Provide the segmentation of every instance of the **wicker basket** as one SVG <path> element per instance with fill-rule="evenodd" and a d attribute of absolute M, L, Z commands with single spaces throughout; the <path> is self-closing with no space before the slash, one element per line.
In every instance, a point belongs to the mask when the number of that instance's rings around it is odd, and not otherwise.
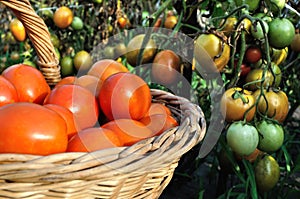
<path fill-rule="evenodd" d="M 20 154 L 0 154 L 0 198 L 70 198 L 74 199 L 103 198 L 116 198 L 120 199 L 137 198 L 149 198 L 154 199 L 159 197 L 172 178 L 175 169 L 181 156 L 187 152 L 204 138 L 206 130 L 206 124 L 203 113 L 199 106 L 195 105 L 186 99 L 161 90 L 151 90 L 152 94 L 153 100 L 160 102 L 164 102 L 171 110 L 173 114 L 181 121 L 178 127 L 168 130 L 159 136 L 143 140 L 130 147 L 121 147 L 108 149 L 87 153 L 63 153 L 45 156 L 41 156 Z M 23 23 L 39 57 L 40 68 L 49 84 L 55 85 L 60 79 L 60 75 L 58 63 L 50 39 L 49 33 L 45 24 L 35 13 L 30 4 L 27 0 L 0 0 L 4 4 L 13 10 L 14 13 Z"/>

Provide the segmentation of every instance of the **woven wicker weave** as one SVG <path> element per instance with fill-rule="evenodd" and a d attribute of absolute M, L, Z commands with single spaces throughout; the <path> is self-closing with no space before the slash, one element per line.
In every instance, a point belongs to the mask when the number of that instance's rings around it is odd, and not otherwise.
<path fill-rule="evenodd" d="M 38 64 L 45 78 L 49 85 L 55 85 L 61 79 L 59 63 L 58 59 L 56 55 L 55 50 L 51 42 L 50 38 L 50 34 L 47 27 L 42 19 L 36 14 L 31 5 L 29 1 L 25 0 L 0 0 L 0 2 L 10 8 L 14 14 L 23 24 L 25 28 L 26 32 L 34 46 L 36 52 L 39 59 Z"/>
<path fill-rule="evenodd" d="M 200 107 L 186 99 L 161 90 L 151 90 L 153 100 L 157 102 L 163 102 L 171 109 L 172 113 L 178 120 L 180 124 L 178 127 L 168 130 L 159 136 L 143 140 L 130 147 L 121 147 L 108 149 L 87 153 L 63 153 L 45 156 L 41 156 L 20 154 L 0 154 L 0 198 L 24 198 L 28 199 L 45 198 L 69 198 L 74 199 L 103 198 L 116 198 L 120 199 L 139 198 L 148 198 L 155 199 L 159 197 L 164 189 L 170 181 L 181 157 L 183 155 L 202 140 L 206 131 L 206 124 L 203 113 Z M 54 84 L 60 79 L 59 68 L 47 29 L 44 23 L 32 10 L 29 2 L 13 0 L 6 1 L 0 0 L 4 4 L 12 9 L 17 17 L 24 23 L 28 34 L 35 47 L 39 58 L 41 70 L 47 79 L 49 84 Z"/>

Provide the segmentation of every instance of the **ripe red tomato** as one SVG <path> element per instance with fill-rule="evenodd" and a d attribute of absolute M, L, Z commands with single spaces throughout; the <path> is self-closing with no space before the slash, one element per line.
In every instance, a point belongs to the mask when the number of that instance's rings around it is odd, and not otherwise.
<path fill-rule="evenodd" d="M 67 76 L 63 78 L 54 86 L 56 87 L 67 84 L 74 84 L 75 80 L 76 82 L 77 77 L 73 76 Z"/>
<path fill-rule="evenodd" d="M 161 134 L 165 131 L 173 127 L 178 126 L 178 124 L 177 122 L 172 116 L 164 114 L 153 114 L 155 115 L 150 115 L 145 117 L 140 120 L 140 122 L 147 126 L 153 133 L 153 136 L 156 136 Z"/>
<path fill-rule="evenodd" d="M 18 101 L 18 96 L 17 92 L 15 88 L 12 84 L 11 82 L 10 82 L 1 75 L 0 76 L 0 107 L 7 104 L 13 103 Z"/>
<path fill-rule="evenodd" d="M 151 103 L 149 110 L 146 114 L 145 117 L 151 115 L 160 114 L 164 114 L 171 115 L 171 113 L 170 109 L 166 106 L 160 103 L 153 103 L 155 102 Z"/>
<path fill-rule="evenodd" d="M 45 104 L 44 107 L 48 108 L 56 112 L 65 120 L 67 127 L 67 132 L 68 138 L 72 137 L 75 133 L 77 133 L 76 127 L 75 125 L 75 121 L 73 113 L 68 109 L 65 107 L 59 105 L 53 104 Z"/>
<path fill-rule="evenodd" d="M 45 98 L 50 92 L 50 87 L 47 83 L 42 73 L 37 69 L 27 65 L 21 64 L 17 64 L 12 66 L 11 66 L 6 69 L 2 72 L 3 77 L 7 79 L 13 84 L 17 91 L 20 103 L 21 102 L 31 102 L 39 104 L 42 104 Z"/>
<path fill-rule="evenodd" d="M 94 126 L 98 119 L 99 109 L 97 101 L 94 95 L 88 90 L 78 85 L 67 84 L 54 88 L 46 99 L 44 104 L 56 104 L 68 108 L 74 115 L 75 120 L 75 124 L 77 131 Z"/>
<path fill-rule="evenodd" d="M 100 79 L 94 76 L 90 75 L 82 75 L 75 80 L 74 84 L 79 85 L 87 89 L 93 93 L 95 97 L 98 97 L 100 89 L 102 85 L 102 81 L 100 81 Z"/>
<path fill-rule="evenodd" d="M 138 121 L 129 119 L 118 119 L 109 122 L 103 125 L 102 124 L 102 128 L 108 129 L 114 131 L 112 132 L 116 133 L 121 142 L 124 146 L 130 146 L 136 143 L 137 142 L 150 137 L 153 136 L 153 132 L 142 123 Z"/>
<path fill-rule="evenodd" d="M 128 72 L 129 70 L 122 64 L 112 59 L 102 59 L 93 64 L 89 70 L 87 74 L 90 75 L 94 76 L 98 78 L 103 82 L 106 79 L 113 74 L 120 72 Z"/>
<path fill-rule="evenodd" d="M 91 127 L 93 128 L 88 128 L 83 130 L 79 132 L 70 139 L 68 145 L 67 151 L 70 152 L 90 152 L 107 148 L 118 147 L 122 146 L 122 145 L 116 133 L 108 129 L 96 127 Z"/>
<path fill-rule="evenodd" d="M 245 60 L 249 63 L 255 63 L 261 59 L 262 57 L 262 53 L 260 48 L 256 46 L 251 46 L 249 47 L 248 47 L 245 53 Z"/>
<path fill-rule="evenodd" d="M 104 81 L 99 93 L 99 97 L 98 97 L 101 109 L 105 115 L 109 120 L 124 118 L 130 119 L 137 120 L 141 119 L 148 111 L 151 104 L 151 95 L 149 87 L 146 82 L 136 75 L 131 73 L 118 73 L 111 76 Z"/>
<path fill-rule="evenodd" d="M 66 152 L 68 137 L 67 139 L 66 122 L 60 115 L 53 111 L 38 104 L 25 102 L 16 103 L 7 105 L 0 108 L 0 148 L 0 153 L 19 153 L 26 154 L 45 155 L 63 152 Z"/>

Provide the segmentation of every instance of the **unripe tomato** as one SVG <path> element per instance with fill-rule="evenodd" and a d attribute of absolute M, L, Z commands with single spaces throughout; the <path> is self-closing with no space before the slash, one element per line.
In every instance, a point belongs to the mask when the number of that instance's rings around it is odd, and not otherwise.
<path fill-rule="evenodd" d="M 141 34 L 132 38 L 129 42 L 127 46 L 127 50 L 126 57 L 128 63 L 133 66 L 136 66 L 137 61 L 140 50 L 141 49 L 143 40 L 144 40 L 145 34 Z M 152 39 L 150 39 L 146 45 L 144 51 L 143 50 L 142 62 L 140 63 L 147 63 L 152 60 L 155 55 L 157 46 L 154 40 Z"/>
<path fill-rule="evenodd" d="M 295 30 L 294 26 L 289 19 L 285 18 L 274 18 L 269 24 L 269 29 L 268 36 L 270 44 L 272 47 L 280 49 L 284 48 L 290 45 L 292 42 L 294 38 L 295 34 Z"/>
<path fill-rule="evenodd" d="M 259 139 L 258 133 L 255 127 L 249 124 L 243 123 L 242 121 L 238 121 L 231 124 L 227 130 L 226 137 L 227 142 L 230 147 L 233 151 L 239 155 L 243 156 L 245 155 L 249 155 L 255 151 L 258 145 Z"/>
<path fill-rule="evenodd" d="M 202 49 L 203 48 L 208 54 L 211 58 L 215 64 L 215 68 L 208 68 L 208 66 L 204 66 L 202 67 L 206 67 L 207 70 L 211 72 L 221 71 L 225 67 L 229 60 L 230 56 L 230 48 L 228 44 L 227 44 L 220 38 L 214 34 L 202 34 L 196 39 L 195 44 L 194 52 L 196 60 L 200 62 L 201 64 L 201 59 L 203 58 Z"/>
<path fill-rule="evenodd" d="M 261 151 L 270 152 L 274 152 L 278 150 L 282 145 L 284 140 L 284 133 L 283 129 L 281 125 L 265 121 L 265 120 L 261 121 L 256 125 L 256 127 L 259 133 L 259 142 L 258 147 Z"/>
<path fill-rule="evenodd" d="M 76 15 L 73 19 L 72 24 L 71 22 L 71 27 L 75 30 L 79 30 L 83 29 L 83 22 L 81 18 L 77 16 Z"/>
<path fill-rule="evenodd" d="M 221 103 L 220 105 L 221 111 L 227 122 L 231 122 L 241 120 L 243 120 L 244 116 L 247 110 L 246 120 L 250 122 L 253 118 L 255 113 L 255 107 L 253 106 L 255 102 L 255 100 L 254 96 L 252 96 L 250 92 L 246 90 L 242 90 L 241 88 L 235 87 L 227 90 L 226 90 L 221 99 Z"/>
<path fill-rule="evenodd" d="M 290 46 L 292 50 L 296 52 L 300 52 L 300 34 L 298 33 L 297 33 L 294 38 Z"/>
<path fill-rule="evenodd" d="M 250 91 L 254 91 L 256 90 L 262 86 L 264 87 L 268 87 L 272 85 L 274 81 L 274 78 L 272 74 L 268 69 L 265 74 L 265 79 L 262 85 L 261 81 L 263 77 L 263 69 L 261 68 L 254 68 L 256 69 L 252 69 L 247 75 L 245 79 L 246 84 L 247 83 L 254 82 L 252 83 L 247 85 L 247 89 L 252 90 Z"/>
<path fill-rule="evenodd" d="M 82 50 L 78 52 L 77 52 L 74 57 L 73 62 L 74 60 L 74 65 L 78 72 L 79 71 L 84 72 L 85 70 L 85 72 L 89 70 L 93 63 L 91 55 L 87 51 L 83 50 Z"/>
<path fill-rule="evenodd" d="M 263 192 L 271 190 L 277 183 L 279 181 L 280 173 L 280 169 L 278 164 L 276 160 L 270 155 L 266 155 L 259 160 L 255 168 L 255 178 L 257 186 L 259 191 Z"/>
<path fill-rule="evenodd" d="M 15 39 L 21 42 L 25 40 L 26 38 L 26 33 L 25 28 L 21 21 L 20 21 L 16 18 L 12 19 L 12 20 L 9 25 L 10 30 Z"/>

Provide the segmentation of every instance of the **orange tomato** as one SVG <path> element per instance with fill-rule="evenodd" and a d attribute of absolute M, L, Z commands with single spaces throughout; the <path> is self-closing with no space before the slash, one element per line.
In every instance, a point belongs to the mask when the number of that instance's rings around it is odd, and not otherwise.
<path fill-rule="evenodd" d="M 128 19 L 124 17 L 119 17 L 117 20 L 118 24 L 121 29 L 124 29 L 128 23 Z"/>
<path fill-rule="evenodd" d="M 177 122 L 172 116 L 164 114 L 153 114 L 155 115 L 150 115 L 145 117 L 140 120 L 138 120 L 142 123 L 153 132 L 153 136 L 156 136 L 161 134 L 165 131 L 173 127 L 178 126 L 178 124 Z"/>
<path fill-rule="evenodd" d="M 107 78 L 103 83 L 98 98 L 101 109 L 105 115 L 109 120 L 124 118 L 130 119 L 137 120 L 141 119 L 148 111 L 150 107 L 151 103 L 151 95 L 149 87 L 145 81 L 138 76 L 134 74 L 130 73 L 126 73 L 117 73 Z"/>
<path fill-rule="evenodd" d="M 53 16 L 53 20 L 55 25 L 60 28 L 62 29 L 66 28 L 71 25 L 74 16 L 72 10 L 69 8 L 65 6 L 60 6 L 55 12 Z"/>
<path fill-rule="evenodd" d="M 160 103 L 153 103 L 155 102 L 151 103 L 149 110 L 146 114 L 145 117 L 150 115 L 161 114 L 171 115 L 171 113 L 170 109 L 166 106 Z"/>
<path fill-rule="evenodd" d="M 130 146 L 136 143 L 137 142 L 150 137 L 153 135 L 152 131 L 148 128 L 142 123 L 138 121 L 129 119 L 118 119 L 109 122 L 103 125 L 102 124 L 102 128 L 108 129 L 116 133 L 121 142 L 124 146 Z"/>
<path fill-rule="evenodd" d="M 74 84 L 74 83 L 77 78 L 78 77 L 72 76 L 67 76 L 63 78 L 54 86 L 56 87 L 67 84 Z"/>
<path fill-rule="evenodd" d="M 174 28 L 178 21 L 176 16 L 172 15 L 168 16 L 167 16 L 164 23 L 164 27 L 170 29 Z"/>
<path fill-rule="evenodd" d="M 116 73 L 123 72 L 129 72 L 129 70 L 122 64 L 112 59 L 102 59 L 93 64 L 87 74 L 90 75 L 94 76 L 98 78 L 103 82 L 105 80 L 110 76 Z"/>
<path fill-rule="evenodd" d="M 70 152 L 90 152 L 103 149 L 117 147 L 123 146 L 122 145 L 116 133 L 108 129 L 96 127 L 91 127 L 93 128 L 88 128 L 83 130 L 79 132 L 70 139 L 68 143 L 67 151 Z"/>
<path fill-rule="evenodd" d="M 2 72 L 3 77 L 4 77 L 12 83 L 16 89 L 18 96 L 20 102 L 31 102 L 35 103 L 42 104 L 45 98 L 50 92 L 50 87 L 47 83 L 42 73 L 37 69 L 33 67 L 23 64 L 17 64 L 12 66 L 11 66 L 6 69 Z"/>
<path fill-rule="evenodd" d="M 62 85 L 57 87 L 53 89 L 43 104 L 56 104 L 68 108 L 74 115 L 75 123 L 77 131 L 94 126 L 98 120 L 99 109 L 98 104 L 94 95 L 90 91 L 83 87 L 78 85 L 66 84 L 68 85 Z"/>
<path fill-rule="evenodd" d="M 66 152 L 68 139 L 66 129 L 66 122 L 59 114 L 41 105 L 27 102 L 16 103 L 7 105 L 0 108 L 0 148 L 0 153 L 16 153 L 40 155 L 47 155 L 57 153 Z"/>
<path fill-rule="evenodd" d="M 69 138 L 75 134 L 77 133 L 76 127 L 75 124 L 75 119 L 73 114 L 70 110 L 65 107 L 59 105 L 53 104 L 45 104 L 44 107 L 48 108 L 56 112 L 65 120 L 67 128 L 67 132 L 68 138 Z"/>
<path fill-rule="evenodd" d="M 100 79 L 96 77 L 91 75 L 83 75 L 75 80 L 74 84 L 79 85 L 89 90 L 93 93 L 95 97 L 98 97 L 100 89 L 102 85 L 102 81 L 98 80 Z"/>
<path fill-rule="evenodd" d="M 12 19 L 12 20 L 9 25 L 10 30 L 12 34 L 16 40 L 21 42 L 25 40 L 26 38 L 26 31 L 24 26 L 21 21 L 20 21 L 16 18 Z"/>
<path fill-rule="evenodd" d="M 18 95 L 16 89 L 10 81 L 9 81 L 1 75 L 0 76 L 0 107 L 5 105 L 8 104 L 13 103 L 18 101 Z"/>

